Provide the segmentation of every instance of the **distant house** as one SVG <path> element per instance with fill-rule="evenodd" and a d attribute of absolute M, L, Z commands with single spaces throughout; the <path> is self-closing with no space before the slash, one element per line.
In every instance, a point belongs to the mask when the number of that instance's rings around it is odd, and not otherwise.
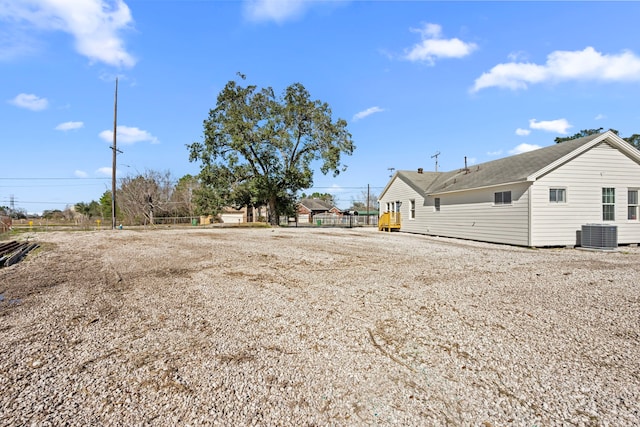
<path fill-rule="evenodd" d="M 330 202 L 321 199 L 313 198 L 303 198 L 298 202 L 297 209 L 297 219 L 298 223 L 311 223 L 314 215 L 323 214 L 333 214 L 338 216 L 342 215 L 342 211 Z"/>
<path fill-rule="evenodd" d="M 221 223 L 228 224 L 250 223 L 255 222 L 266 222 L 267 209 L 263 206 L 258 207 L 244 206 L 239 208 L 229 207 L 224 207 L 219 214 L 219 219 Z"/>
<path fill-rule="evenodd" d="M 640 227 L 638 194 L 640 190 L 640 151 L 609 130 L 603 133 L 564 142 L 536 150 L 448 172 L 400 171 L 395 173 L 379 197 L 382 229 L 396 228 L 400 231 L 533 247 L 575 245 L 579 242 L 582 225 L 597 224 L 615 226 L 618 244 L 640 244 Z"/>

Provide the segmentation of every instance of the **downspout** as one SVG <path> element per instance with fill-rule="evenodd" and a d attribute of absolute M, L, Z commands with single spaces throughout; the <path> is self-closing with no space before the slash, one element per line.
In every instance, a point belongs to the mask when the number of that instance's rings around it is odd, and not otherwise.
<path fill-rule="evenodd" d="M 532 197 L 533 183 L 530 184 L 528 191 L 528 246 L 532 248 Z"/>

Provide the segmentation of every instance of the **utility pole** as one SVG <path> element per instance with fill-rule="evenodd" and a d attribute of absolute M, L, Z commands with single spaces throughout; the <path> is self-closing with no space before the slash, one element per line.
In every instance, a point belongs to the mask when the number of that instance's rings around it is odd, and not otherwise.
<path fill-rule="evenodd" d="M 118 150 L 116 145 L 117 139 L 116 135 L 117 133 L 117 107 L 118 85 L 118 79 L 116 76 L 115 87 L 114 114 L 113 133 L 112 156 L 112 229 L 116 229 L 116 159 Z"/>
<path fill-rule="evenodd" d="M 438 152 L 437 153 L 431 156 L 431 158 L 435 158 L 435 172 L 438 172 L 438 156 L 442 153 Z"/>
<path fill-rule="evenodd" d="M 367 196 L 366 221 L 366 225 L 369 225 L 370 211 L 369 207 L 370 205 L 370 186 L 368 183 L 367 188 Z"/>

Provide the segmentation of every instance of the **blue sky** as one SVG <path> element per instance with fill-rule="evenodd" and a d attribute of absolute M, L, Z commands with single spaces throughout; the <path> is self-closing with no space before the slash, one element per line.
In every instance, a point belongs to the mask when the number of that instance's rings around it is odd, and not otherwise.
<path fill-rule="evenodd" d="M 57 0 L 0 0 L 0 128 L 0 204 L 36 212 L 99 199 L 110 186 L 115 77 L 119 79 L 118 114 L 118 177 L 151 171 L 170 171 L 174 179 L 199 172 L 199 164 L 189 162 L 186 144 L 202 140 L 203 123 L 223 86 L 240 72 L 247 76 L 245 83 L 273 87 L 277 94 L 296 81 L 303 84 L 313 97 L 331 105 L 334 118 L 345 118 L 357 149 L 352 156 L 343 158 L 348 170 L 337 178 L 316 172 L 312 191 L 334 193 L 340 207 L 348 207 L 369 186 L 378 194 L 389 180 L 390 170 L 435 169 L 434 153 L 439 153 L 439 171 L 463 168 L 465 155 L 470 165 L 553 144 L 554 137 L 572 135 L 583 128 L 615 128 L 625 137 L 640 131 L 640 32 L 637 25 L 639 2 L 497 2 L 359 1 Z"/>

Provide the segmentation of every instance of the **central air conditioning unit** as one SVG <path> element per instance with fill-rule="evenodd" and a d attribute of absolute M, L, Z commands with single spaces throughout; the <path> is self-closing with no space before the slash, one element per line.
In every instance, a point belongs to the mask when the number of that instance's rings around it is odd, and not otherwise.
<path fill-rule="evenodd" d="M 605 250 L 613 250 L 618 247 L 617 238 L 617 226 L 602 224 L 587 224 L 581 226 L 581 246 L 587 248 Z"/>

